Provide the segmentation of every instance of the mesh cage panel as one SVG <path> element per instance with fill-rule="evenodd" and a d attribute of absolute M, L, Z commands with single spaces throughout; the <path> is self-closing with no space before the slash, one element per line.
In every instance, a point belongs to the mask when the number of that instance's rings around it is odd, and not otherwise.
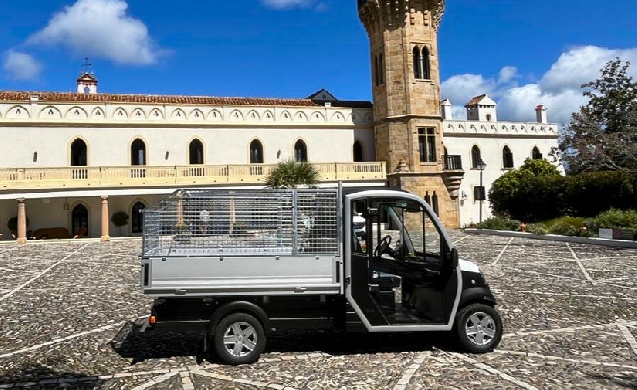
<path fill-rule="evenodd" d="M 176 192 L 144 210 L 143 256 L 268 255 L 308 255 L 325 254 L 336 255 L 338 251 L 338 213 L 337 190 L 310 190 L 185 190 Z"/>

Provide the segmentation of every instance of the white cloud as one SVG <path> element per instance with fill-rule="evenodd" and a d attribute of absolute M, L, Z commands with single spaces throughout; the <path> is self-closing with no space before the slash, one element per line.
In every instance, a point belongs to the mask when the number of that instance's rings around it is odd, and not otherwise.
<path fill-rule="evenodd" d="M 46 27 L 32 35 L 27 41 L 27 45 L 42 45 L 51 47 L 60 46 L 70 50 L 74 55 L 105 58 L 120 64 L 144 65 L 155 63 L 163 52 L 154 44 L 144 23 L 127 15 L 128 5 L 125 0 L 77 0 L 76 3 L 53 16 Z"/>
<path fill-rule="evenodd" d="M 313 4 L 315 0 L 262 0 L 262 3 L 267 7 L 277 9 L 287 9 L 297 7 L 307 8 Z M 322 3 L 318 5 L 321 7 L 325 7 L 326 6 Z"/>
<path fill-rule="evenodd" d="M 509 66 L 502 68 L 496 78 L 486 78 L 482 75 L 472 74 L 454 75 L 442 83 L 443 96 L 450 99 L 454 105 L 453 117 L 459 119 L 467 117 L 462 107 L 469 99 L 486 92 L 498 102 L 498 118 L 504 120 L 535 121 L 535 107 L 539 104 L 547 106 L 549 121 L 564 124 L 570 122 L 571 114 L 578 110 L 580 106 L 586 103 L 586 98 L 582 96 L 581 84 L 597 79 L 600 75 L 600 69 L 609 61 L 617 57 L 637 65 L 637 49 L 615 50 L 593 46 L 574 47 L 564 53 L 538 81 L 519 85 L 520 76 L 516 68 Z M 634 65 L 630 69 L 632 76 L 637 76 L 637 69 Z"/>
<path fill-rule="evenodd" d="M 3 66 L 3 69 L 8 73 L 9 77 L 18 80 L 34 80 L 38 78 L 41 70 L 41 66 L 34 57 L 26 53 L 18 52 L 10 49 L 5 55 Z"/>

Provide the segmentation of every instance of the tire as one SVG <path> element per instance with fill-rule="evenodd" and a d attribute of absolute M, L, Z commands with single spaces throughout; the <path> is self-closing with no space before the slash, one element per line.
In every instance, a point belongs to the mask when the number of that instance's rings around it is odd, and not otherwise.
<path fill-rule="evenodd" d="M 463 307 L 457 314 L 455 320 L 455 334 L 462 349 L 472 353 L 485 353 L 493 351 L 497 346 L 502 338 L 503 328 L 501 317 L 493 307 L 484 304 L 476 303 Z"/>
<path fill-rule="evenodd" d="M 262 325 L 256 318 L 249 314 L 245 313 L 234 313 L 225 317 L 217 324 L 213 338 L 214 347 L 217 355 L 222 362 L 231 365 L 237 365 L 254 363 L 258 360 L 265 347 L 266 341 L 265 333 Z"/>

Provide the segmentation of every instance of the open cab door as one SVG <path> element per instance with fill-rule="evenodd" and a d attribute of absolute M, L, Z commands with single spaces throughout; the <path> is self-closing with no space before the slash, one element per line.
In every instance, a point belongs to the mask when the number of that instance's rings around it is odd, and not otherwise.
<path fill-rule="evenodd" d="M 345 198 L 345 243 L 351 243 L 351 251 L 345 251 L 345 274 L 349 281 L 345 288 L 347 300 L 367 330 L 371 332 L 419 331 L 450 330 L 458 308 L 462 280 L 456 251 L 452 247 L 449 238 L 437 217 L 426 203 L 415 195 L 390 190 L 380 191 L 376 190 L 350 194 Z M 365 235 L 356 235 L 352 223 L 353 216 L 365 217 Z"/>

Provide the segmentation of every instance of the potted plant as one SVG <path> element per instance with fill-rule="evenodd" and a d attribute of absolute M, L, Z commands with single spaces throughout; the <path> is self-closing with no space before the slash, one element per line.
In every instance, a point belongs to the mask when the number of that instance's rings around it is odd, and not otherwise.
<path fill-rule="evenodd" d="M 121 232 L 121 228 L 127 225 L 128 224 L 129 216 L 126 212 L 119 211 L 114 213 L 111 218 L 111 223 L 115 226 L 119 228 L 119 235 L 122 236 Z"/>

